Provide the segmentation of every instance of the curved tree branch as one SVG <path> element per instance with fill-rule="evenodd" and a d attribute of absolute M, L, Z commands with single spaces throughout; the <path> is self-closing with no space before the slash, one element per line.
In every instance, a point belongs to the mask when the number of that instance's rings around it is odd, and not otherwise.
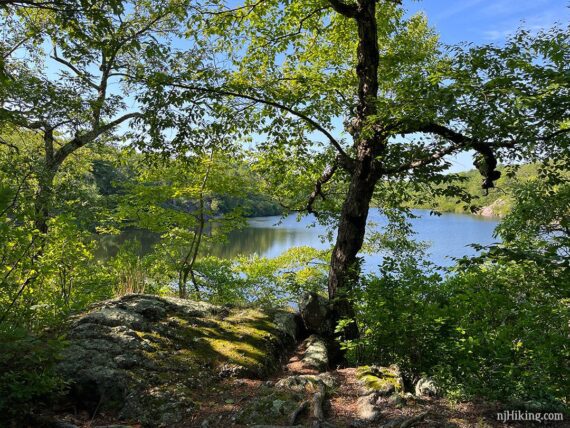
<path fill-rule="evenodd" d="M 329 0 L 330 4 L 335 11 L 344 16 L 349 18 L 353 18 L 357 16 L 358 10 L 357 5 L 353 3 L 351 4 L 344 3 L 342 0 Z"/>
<path fill-rule="evenodd" d="M 245 99 L 277 108 L 277 109 L 285 111 L 294 115 L 310 124 L 313 128 L 325 135 L 333 146 L 344 159 L 347 162 L 343 162 L 342 166 L 348 165 L 353 162 L 350 157 L 344 150 L 341 145 L 328 130 L 321 125 L 314 119 L 307 115 L 301 112 L 283 104 L 272 100 L 268 100 L 261 97 L 221 89 L 204 87 L 182 84 L 172 84 L 172 86 L 195 91 L 215 94 L 223 96 L 227 96 Z"/>
<path fill-rule="evenodd" d="M 142 117 L 142 114 L 138 112 L 132 112 L 124 115 L 104 125 L 98 127 L 81 135 L 78 135 L 54 153 L 53 158 L 54 165 L 58 166 L 72 153 L 76 150 L 93 141 L 104 133 L 109 131 L 124 122 L 131 119 Z"/>
<path fill-rule="evenodd" d="M 320 196 L 324 201 L 325 197 L 322 191 L 322 186 L 331 180 L 339 166 L 339 162 L 335 160 L 333 164 L 327 166 L 320 177 L 316 181 L 314 190 L 309 197 L 306 207 L 307 212 L 313 214 L 318 215 L 318 213 L 314 211 L 313 206 L 317 196 Z"/>
<path fill-rule="evenodd" d="M 416 126 L 402 133 L 407 134 L 420 132 L 425 133 L 432 133 L 452 142 L 453 144 L 421 159 L 416 159 L 394 168 L 382 171 L 387 175 L 401 173 L 411 169 L 419 168 L 436 162 L 445 156 L 456 151 L 471 149 L 475 150 L 479 155 L 475 160 L 474 164 L 484 178 L 482 188 L 486 190 L 494 187 L 494 183 L 501 175 L 500 171 L 496 171 L 497 161 L 494 151 L 497 148 L 514 148 L 516 143 L 512 141 L 506 142 L 488 143 L 479 141 L 451 129 L 443 125 L 432 123 Z"/>

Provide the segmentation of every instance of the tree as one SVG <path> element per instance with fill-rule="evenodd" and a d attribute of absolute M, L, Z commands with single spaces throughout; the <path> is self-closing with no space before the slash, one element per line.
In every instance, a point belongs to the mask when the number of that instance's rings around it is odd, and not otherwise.
<path fill-rule="evenodd" d="M 179 296 L 186 299 L 190 294 L 195 298 L 201 298 L 208 287 L 208 282 L 196 267 L 199 256 L 203 256 L 213 244 L 223 242 L 228 232 L 244 225 L 243 212 L 239 206 L 226 212 L 221 212 L 219 199 L 228 196 L 245 196 L 251 185 L 238 168 L 241 161 L 219 152 L 209 151 L 175 159 L 145 158 L 139 155 L 139 161 L 131 159 L 129 162 L 136 172 L 131 182 L 123 185 L 124 196 L 120 202 L 115 216 L 122 227 L 127 225 L 152 231 L 161 234 L 161 240 L 155 245 L 154 270 L 162 270 L 171 281 L 175 280 L 178 285 Z M 189 292 L 189 284 L 193 288 Z"/>
<path fill-rule="evenodd" d="M 35 226 L 41 233 L 47 233 L 54 178 L 68 157 L 87 145 L 116 130 L 126 123 L 141 116 L 140 112 L 130 109 L 126 99 L 129 93 L 136 90 L 137 83 L 123 77 L 134 58 L 150 60 L 168 48 L 166 42 L 159 42 L 156 36 L 164 36 L 175 27 L 173 18 L 181 11 L 170 3 L 137 2 L 130 4 L 120 1 L 106 2 L 102 4 L 94 2 L 81 2 L 75 5 L 56 1 L 52 2 L 14 2 L 18 15 L 3 15 L 4 23 L 15 32 L 24 35 L 3 49 L 2 80 L 0 87 L 0 126 L 22 128 L 38 133 L 44 141 L 42 165 L 37 169 L 38 189 L 35 198 Z M 44 48 L 49 43 L 51 48 Z"/>
<path fill-rule="evenodd" d="M 405 19 L 403 9 L 394 1 L 361 0 L 346 2 L 338 0 L 287 1 L 261 0 L 230 7 L 222 2 L 200 8 L 201 19 L 187 24 L 203 31 L 204 36 L 195 42 L 212 50 L 212 68 L 197 74 L 194 69 L 185 73 L 182 65 L 190 56 L 180 54 L 169 63 L 170 73 L 155 73 L 154 81 L 159 83 L 143 102 L 152 107 L 167 110 L 169 106 L 198 105 L 207 97 L 210 117 L 231 117 L 237 134 L 257 133 L 268 140 L 261 147 L 281 153 L 295 152 L 307 156 L 296 165 L 310 169 L 310 147 L 329 145 L 334 149 L 324 170 L 306 207 L 310 212 L 334 180 L 345 180 L 346 191 L 338 219 L 338 233 L 331 259 L 328 290 L 336 323 L 343 318 L 353 319 L 354 312 L 348 297 L 353 283 L 358 280 L 358 253 L 362 246 L 370 204 L 375 194 L 388 201 L 394 180 L 415 183 L 445 182 L 442 173 L 449 164 L 448 157 L 461 151 L 476 151 L 475 164 L 483 176 L 482 189 L 489 189 L 500 175 L 496 168 L 497 162 L 544 158 L 568 150 L 568 31 L 558 27 L 532 35 L 522 29 L 501 48 L 493 46 L 451 48 L 445 53 L 422 15 Z M 337 119 L 344 116 L 344 128 L 353 141 L 351 145 L 338 135 Z M 359 334 L 355 323 L 349 323 L 342 333 L 348 339 Z M 325 137 L 315 140 L 315 132 Z"/>

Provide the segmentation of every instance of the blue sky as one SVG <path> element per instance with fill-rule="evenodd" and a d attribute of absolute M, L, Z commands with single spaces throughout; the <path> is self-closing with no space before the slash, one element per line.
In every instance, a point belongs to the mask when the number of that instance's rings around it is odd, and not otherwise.
<path fill-rule="evenodd" d="M 458 1 L 446 0 L 434 0 L 412 1 L 406 0 L 403 5 L 411 12 L 420 11 L 425 12 L 431 24 L 435 27 L 444 43 L 456 43 L 464 41 L 479 43 L 500 42 L 509 34 L 514 32 L 523 22 L 524 27 L 533 30 L 553 26 L 556 22 L 564 24 L 570 21 L 570 0 L 462 0 Z"/>

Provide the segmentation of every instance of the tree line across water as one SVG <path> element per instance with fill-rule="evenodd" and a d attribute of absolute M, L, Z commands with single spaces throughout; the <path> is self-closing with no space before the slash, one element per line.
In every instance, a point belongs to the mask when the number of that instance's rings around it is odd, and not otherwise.
<path fill-rule="evenodd" d="M 408 378 L 427 375 L 436 379 L 450 398 L 481 397 L 563 408 L 568 401 L 569 233 L 568 132 L 570 53 L 568 27 L 556 26 L 532 33 L 522 28 L 501 46 L 444 46 L 424 15 L 407 16 L 401 2 L 372 0 L 248 1 L 232 6 L 223 1 L 120 1 L 0 1 L 2 27 L 0 78 L 0 255 L 2 262 L 0 293 L 0 413 L 9 417 L 21 415 L 31 402 L 67 387 L 54 369 L 58 349 L 65 345 L 65 319 L 97 301 L 130 292 L 171 293 L 175 282 L 179 297 L 235 304 L 279 305 L 309 290 L 328 295 L 336 337 L 344 362 L 398 363 Z M 410 206 L 468 210 L 503 197 L 509 205 L 497 232 L 503 244 L 481 249 L 481 256 L 461 260 L 444 275 L 426 260 L 422 244 L 413 241 Z M 245 215 L 291 211 L 312 213 L 338 236 L 330 252 L 298 247 L 274 259 L 202 257 L 208 247 L 245 224 Z M 140 258 L 132 242 L 108 260 L 97 260 L 95 234 L 115 233 L 131 226 L 160 233 L 161 239 L 152 253 Z M 476 173 L 449 174 L 450 156 L 463 151 L 473 151 Z M 390 221 L 383 231 L 364 240 L 369 207 L 378 206 Z M 359 269 L 361 250 L 381 252 L 380 275 L 363 275 Z M 518 173 L 522 180 L 512 180 L 511 173 L 522 163 Z"/>

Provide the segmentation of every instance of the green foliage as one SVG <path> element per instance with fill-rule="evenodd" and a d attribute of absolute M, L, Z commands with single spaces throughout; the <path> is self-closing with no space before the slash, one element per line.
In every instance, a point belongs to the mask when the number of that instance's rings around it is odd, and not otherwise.
<path fill-rule="evenodd" d="M 230 303 L 234 302 L 249 303 L 269 306 L 286 305 L 296 302 L 305 291 L 323 291 L 326 285 L 327 263 L 327 252 L 319 251 L 309 247 L 296 247 L 290 249 L 279 256 L 271 259 L 255 255 L 247 257 L 241 256 L 233 260 L 221 259 L 211 256 L 200 259 L 196 265 L 196 271 L 200 278 L 200 282 L 207 285 L 207 298 L 217 303 Z"/>
<path fill-rule="evenodd" d="M 410 227 L 403 217 L 395 215 L 383 235 L 373 236 L 369 245 L 376 250 L 381 250 L 380 276 L 369 275 L 363 278 L 353 297 L 357 305 L 357 316 L 363 336 L 357 342 L 344 344 L 350 350 L 349 358 L 362 362 L 371 362 L 383 365 L 398 364 L 410 378 L 419 373 L 426 372 L 439 360 L 439 343 L 445 331 L 445 311 L 441 286 L 442 279 L 432 264 L 423 261 L 425 257 L 425 247 L 410 240 Z"/>
<path fill-rule="evenodd" d="M 570 353 L 566 334 L 569 322 L 570 274 L 568 263 L 568 219 L 567 177 L 559 163 L 539 169 L 538 178 L 517 185 L 514 190 L 514 206 L 497 230 L 504 243 L 489 248 L 479 257 L 462 260 L 444 280 L 425 262 L 422 247 L 409 241 L 409 231 L 404 224 L 396 222 L 374 241 L 385 254 L 380 266 L 382 275 L 366 277 L 354 296 L 358 311 L 357 316 L 363 335 L 358 341 L 345 344 L 351 358 L 382 364 L 398 363 L 411 380 L 423 375 L 434 376 L 450 396 L 463 397 L 481 396 L 493 399 L 531 401 L 549 405 L 564 403 L 570 393 L 567 363 Z"/>
<path fill-rule="evenodd" d="M 44 400 L 46 396 L 56 397 L 65 389 L 65 381 L 55 373 L 54 367 L 58 354 L 61 350 L 64 343 L 61 339 L 48 339 L 32 336 L 24 330 L 10 330 L 1 329 L 0 334 L 0 423 L 12 421 L 16 421 L 33 408 L 37 408 L 39 400 Z"/>
<path fill-rule="evenodd" d="M 447 299 L 445 315 L 449 336 L 440 354 L 438 363 L 431 370 L 442 379 L 450 393 L 469 396 L 481 395 L 496 399 L 513 399 L 547 401 L 564 400 L 568 395 L 569 378 L 565 365 L 570 355 L 567 340 L 567 327 L 570 316 L 567 297 L 568 290 L 563 290 L 543 277 L 543 269 L 531 262 L 522 263 L 514 261 L 501 263 L 494 266 L 486 265 L 468 268 L 445 282 L 442 287 Z"/>
<path fill-rule="evenodd" d="M 495 183 L 495 187 L 485 192 L 481 189 L 481 174 L 476 170 L 458 173 L 457 178 L 459 189 L 450 194 L 437 195 L 437 191 L 443 186 L 440 186 L 436 189 L 430 189 L 433 194 L 423 194 L 424 202 L 414 204 L 412 207 L 433 209 L 443 212 L 470 213 L 474 210 L 478 210 L 484 207 L 490 207 L 491 215 L 503 217 L 510 212 L 513 206 L 513 193 L 519 184 L 538 177 L 539 164 L 527 164 L 518 166 L 504 167 L 500 166 L 496 169 L 501 172 L 501 176 Z M 460 196 L 462 191 L 470 195 L 469 204 L 462 203 Z M 411 201 L 407 200 L 406 205 L 411 206 Z M 425 187 L 420 190 L 426 191 Z"/>
<path fill-rule="evenodd" d="M 0 44 L 0 238 L 1 279 L 0 290 L 0 360 L 0 405 L 18 412 L 23 405 L 10 404 L 58 390 L 61 384 L 50 370 L 60 344 L 19 333 L 59 329 L 66 318 L 98 300 L 131 292 L 171 293 L 177 283 L 181 294 L 223 303 L 288 304 L 305 290 L 324 290 L 327 254 L 308 248 L 293 249 L 276 258 L 244 257 L 228 260 L 205 256 L 233 230 L 245 224 L 244 216 L 282 212 L 275 200 L 292 209 L 306 206 L 306 198 L 325 169 L 338 162 L 340 168 L 315 197 L 321 221 L 335 222 L 354 168 L 339 163 L 338 152 L 357 158 L 359 142 L 377 133 L 373 168 L 381 172 L 374 199 L 391 220 L 384 234 L 374 236 L 367 248 L 382 255 L 380 277 L 364 277 L 353 293 L 363 337 L 345 345 L 351 357 L 386 364 L 399 363 L 410 377 L 425 373 L 437 377 L 450 394 L 508 398 L 560 400 L 568 396 L 567 358 L 569 225 L 568 140 L 570 102 L 568 97 L 569 31 L 560 26 L 533 34 L 521 29 L 502 46 L 466 46 L 443 49 L 423 15 L 407 16 L 397 2 L 384 2 L 377 9 L 379 64 L 376 104 L 363 123 L 353 123 L 358 100 L 357 51 L 358 30 L 354 20 L 342 16 L 320 0 L 250 1 L 231 9 L 224 0 L 199 2 L 142 0 L 131 2 L 117 0 L 102 2 L 81 1 L 72 8 L 39 8 L 5 5 L 0 15 L 7 34 Z M 481 257 L 461 261 L 453 274 L 443 280 L 435 267 L 422 262 L 425 248 L 410 241 L 411 228 L 393 208 L 435 204 L 438 209 L 453 210 L 479 192 L 480 180 L 474 174 L 444 175 L 449 164 L 442 156 L 463 150 L 480 149 L 482 144 L 493 153 L 479 168 L 492 177 L 494 156 L 505 163 L 537 162 L 519 169 L 517 181 L 505 170 L 496 185 L 510 193 L 500 210 L 508 214 L 497 231 L 504 244 L 486 249 Z M 127 241 L 113 258 L 97 259 L 94 232 L 105 234 L 136 227 L 161 235 L 152 253 L 143 256 L 137 243 Z M 462 132 L 460 141 L 435 131 L 433 125 L 447 126 Z M 478 200 L 485 206 L 504 198 L 496 191 Z M 126 142 L 144 150 L 142 154 L 118 145 Z M 173 49 L 173 41 L 186 41 L 187 50 Z M 243 144 L 260 150 L 245 154 Z"/>

